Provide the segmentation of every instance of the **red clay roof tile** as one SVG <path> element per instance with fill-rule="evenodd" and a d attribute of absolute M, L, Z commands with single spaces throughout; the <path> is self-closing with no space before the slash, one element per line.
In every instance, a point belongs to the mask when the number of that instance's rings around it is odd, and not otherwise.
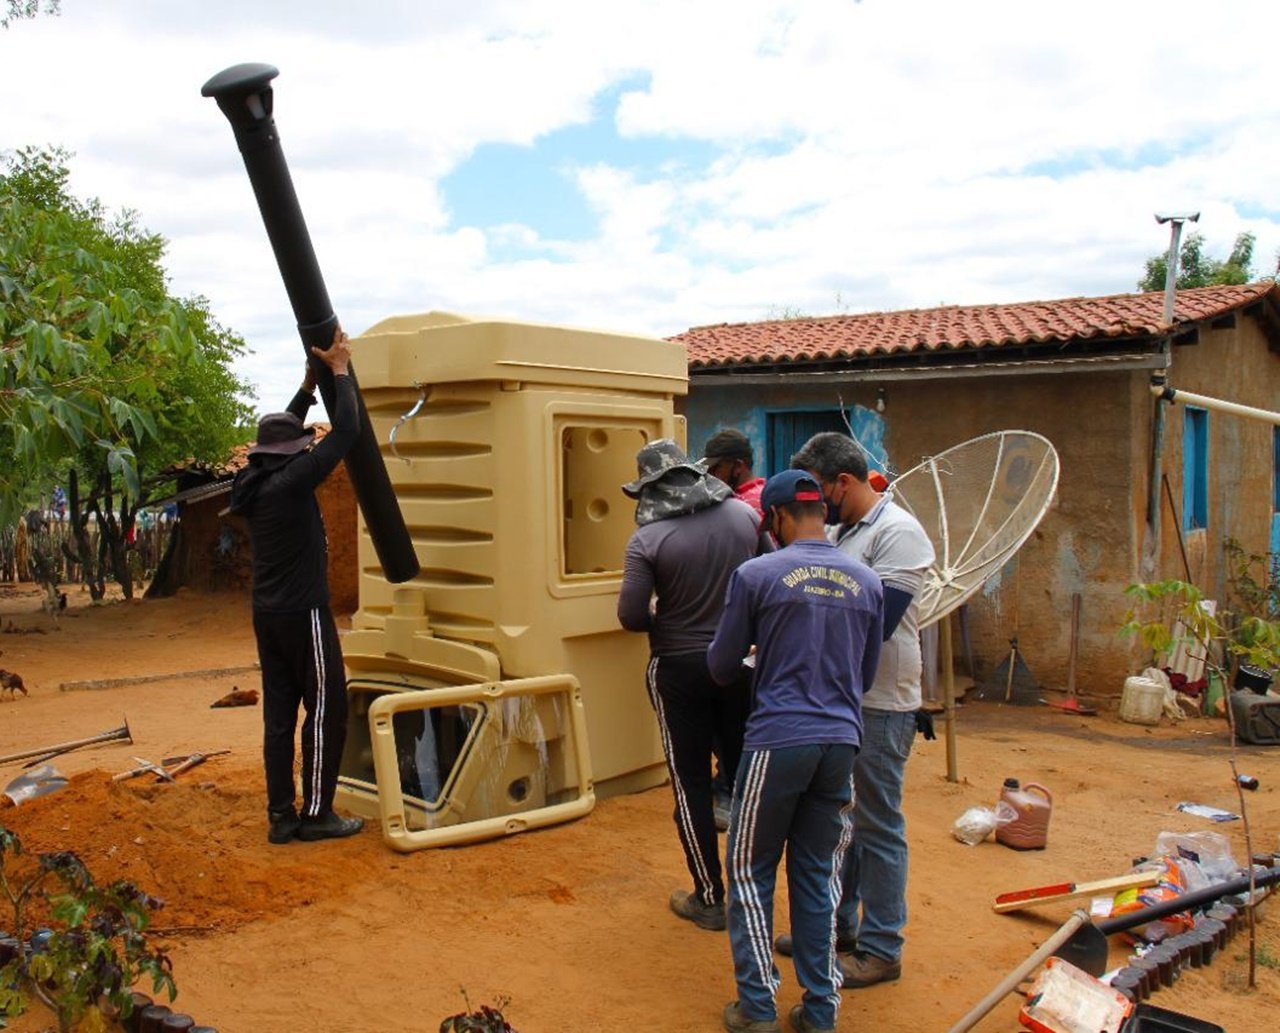
<path fill-rule="evenodd" d="M 1027 345 L 1087 339 L 1155 336 L 1163 333 L 1163 292 L 994 305 L 962 306 L 694 327 L 669 339 L 686 345 L 690 368 L 817 361 L 909 353 Z M 1194 322 L 1215 317 L 1249 303 L 1276 289 L 1271 281 L 1250 284 L 1184 289 L 1177 296 L 1175 322 Z"/>

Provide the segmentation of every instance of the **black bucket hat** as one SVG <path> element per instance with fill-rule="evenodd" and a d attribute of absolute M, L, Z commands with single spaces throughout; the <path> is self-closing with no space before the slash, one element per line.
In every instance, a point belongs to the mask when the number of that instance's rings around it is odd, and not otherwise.
<path fill-rule="evenodd" d="M 265 454 L 282 455 L 291 455 L 304 450 L 312 444 L 315 436 L 314 428 L 304 427 L 300 418 L 289 412 L 267 414 L 258 423 L 257 440 L 248 451 L 249 455 Z"/>

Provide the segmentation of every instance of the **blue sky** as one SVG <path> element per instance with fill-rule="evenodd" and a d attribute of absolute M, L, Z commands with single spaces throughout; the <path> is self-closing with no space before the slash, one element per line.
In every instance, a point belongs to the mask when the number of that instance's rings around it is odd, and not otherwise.
<path fill-rule="evenodd" d="M 452 223 L 492 230 L 504 225 L 526 225 L 539 239 L 584 244 L 600 231 L 599 215 L 578 189 L 577 173 L 586 164 L 600 164 L 627 171 L 642 179 L 689 179 L 704 171 L 719 152 L 710 143 L 686 136 L 649 134 L 630 137 L 619 135 L 616 120 L 619 98 L 630 89 L 645 89 L 647 78 L 639 76 L 609 85 L 592 98 L 589 120 L 553 130 L 528 144 L 490 143 L 480 144 L 466 159 L 440 181 L 441 201 Z M 513 245 L 498 258 L 532 257 L 538 251 Z"/>
<path fill-rule="evenodd" d="M 331 0 L 203 3 L 168 0 L 62 0 L 62 16 L 18 23 L 0 32 L 0 148 L 56 144 L 73 151 L 72 189 L 137 215 L 170 242 L 166 264 L 177 293 L 206 295 L 220 321 L 244 335 L 254 352 L 243 364 L 264 409 L 277 408 L 293 388 L 301 356 L 285 296 L 228 125 L 199 87 L 215 71 L 246 60 L 277 65 L 275 117 L 336 312 L 354 334 L 385 316 L 438 309 L 666 336 L 705 323 L 758 320 L 783 311 L 822 314 L 1117 293 L 1134 289 L 1145 259 L 1168 245 L 1155 211 L 1199 210 L 1209 255 L 1225 255 L 1239 232 L 1257 234 L 1256 274 L 1272 274 L 1280 244 L 1280 210 L 1271 183 L 1280 161 L 1280 115 L 1266 53 L 1248 45 L 1250 28 L 1270 24 L 1271 8 L 1257 0 L 1204 3 L 1086 0 L 1053 8 L 1004 0 L 638 0 L 621 6 L 576 0 L 371 0 L 356 6 Z"/>

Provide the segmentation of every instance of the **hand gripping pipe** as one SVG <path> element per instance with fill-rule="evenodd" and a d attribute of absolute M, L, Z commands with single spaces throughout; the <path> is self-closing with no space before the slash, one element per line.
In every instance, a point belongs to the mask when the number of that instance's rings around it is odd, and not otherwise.
<path fill-rule="evenodd" d="M 213 98 L 231 123 L 297 323 L 302 342 L 327 408 L 334 411 L 334 386 L 331 371 L 312 357 L 309 347 L 329 348 L 337 322 L 297 198 L 272 115 L 273 92 L 270 83 L 278 74 L 277 68 L 264 64 L 240 64 L 226 69 L 209 79 L 202 88 L 202 96 Z M 352 368 L 350 372 L 358 401 L 359 435 L 345 461 L 380 564 L 389 582 L 402 583 L 418 575 L 419 565 Z"/>

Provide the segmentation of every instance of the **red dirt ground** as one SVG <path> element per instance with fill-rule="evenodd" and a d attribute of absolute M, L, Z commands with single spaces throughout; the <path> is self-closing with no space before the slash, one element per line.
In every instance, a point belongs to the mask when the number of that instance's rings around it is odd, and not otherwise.
<path fill-rule="evenodd" d="M 95 690 L 61 691 L 62 683 L 242 667 L 256 659 L 247 598 L 236 594 L 90 606 L 78 595 L 57 622 L 40 612 L 34 591 L 0 585 L 0 666 L 22 674 L 31 696 L 0 701 L 0 754 L 96 734 L 129 721 L 135 742 L 94 746 L 54 761 L 72 781 L 63 791 L 0 813 L 32 850 L 75 849 L 99 878 L 125 876 L 168 902 L 155 923 L 173 952 L 180 1008 L 224 1032 L 436 1030 L 441 1019 L 462 1009 L 464 988 L 474 1005 L 509 997 L 504 1014 L 520 1033 L 719 1030 L 721 1007 L 735 995 L 727 939 L 678 921 L 665 908 L 668 892 L 687 881 L 671 818 L 669 788 L 601 802 L 589 817 L 574 823 L 481 845 L 397 855 L 383 846 L 375 829 L 343 842 L 272 847 L 265 842 L 257 707 L 209 710 L 209 703 L 233 687 L 259 687 L 255 673 L 160 680 Z M 911 916 L 903 977 L 898 983 L 845 993 L 839 1030 L 945 1030 L 1069 915 L 1069 905 L 995 916 L 989 902 L 1002 890 L 1119 874 L 1165 830 L 1218 830 L 1231 837 L 1238 859 L 1245 856 L 1240 822 L 1216 826 L 1173 810 L 1180 799 L 1235 809 L 1223 723 L 1201 719 L 1148 731 L 1107 716 L 1084 718 L 1050 710 L 970 705 L 960 715 L 960 783 L 946 783 L 943 744 L 919 742 L 908 769 Z M 1258 967 L 1258 989 L 1244 990 L 1243 938 L 1209 968 L 1193 971 L 1153 1000 L 1244 1033 L 1271 1025 L 1280 1001 L 1280 904 L 1273 900 L 1258 937 L 1273 965 Z M 989 842 L 970 849 L 951 838 L 951 823 L 968 806 L 992 803 L 1006 774 L 1043 782 L 1054 790 L 1056 803 L 1048 850 L 1019 854 Z M 1280 850 L 1280 751 L 1245 747 L 1240 763 L 1262 783 L 1249 797 L 1255 850 Z M 169 787 L 145 778 L 112 784 L 110 774 L 132 766 L 131 759 L 230 748 Z M 977 1029 L 1016 1030 L 1017 999 L 1010 997 Z M 789 963 L 783 963 L 779 1006 L 784 1014 L 800 995 Z M 19 1033 L 41 1030 L 49 1019 L 32 1013 L 10 1027 Z M 16 762 L 0 766 L 0 784 L 21 773 Z M 785 929 L 785 892 L 779 894 L 777 924 Z"/>

